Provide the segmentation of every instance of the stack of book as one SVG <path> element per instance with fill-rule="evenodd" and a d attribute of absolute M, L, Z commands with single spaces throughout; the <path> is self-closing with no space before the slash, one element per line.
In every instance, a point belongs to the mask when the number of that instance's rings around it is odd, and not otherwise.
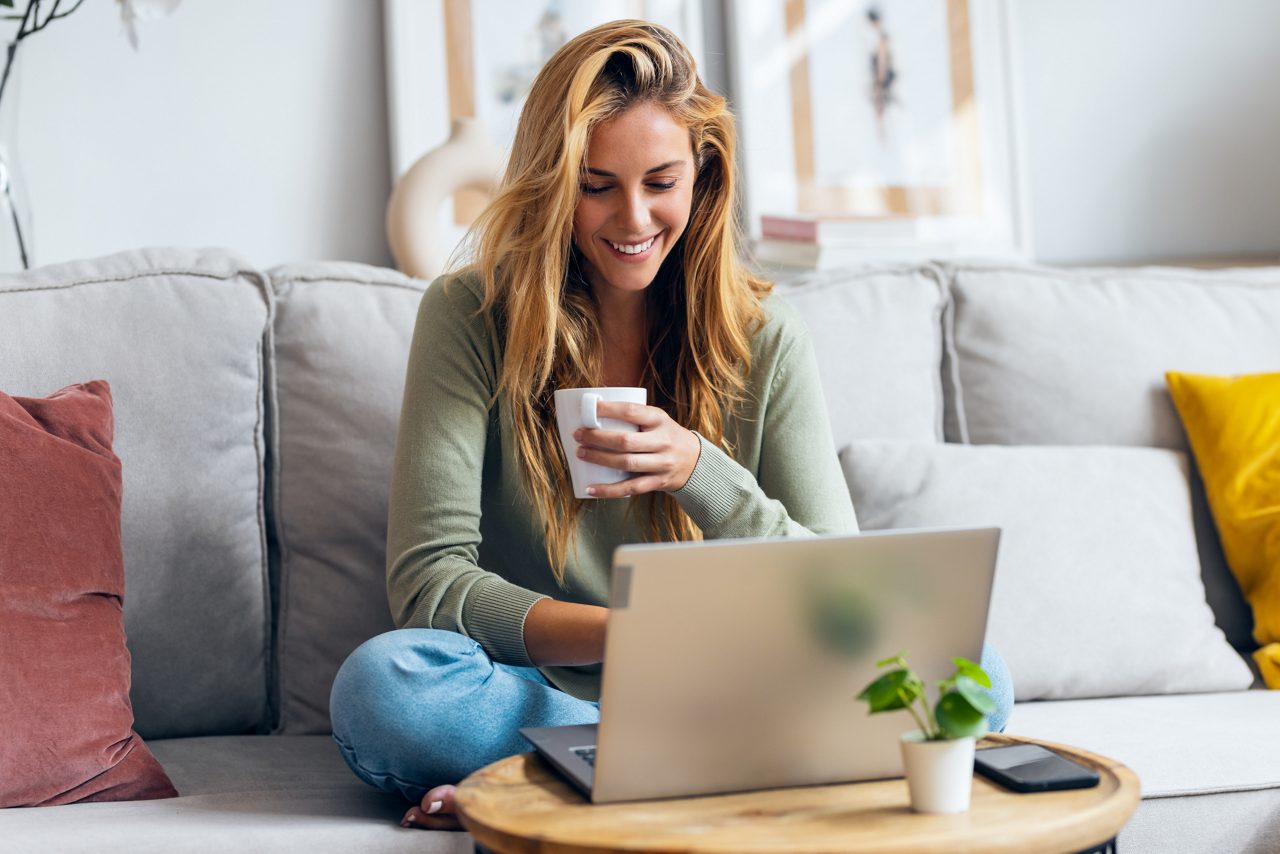
<path fill-rule="evenodd" d="M 760 265 L 822 270 L 875 261 L 894 260 L 916 261 L 946 254 L 950 248 L 938 241 L 925 238 L 920 232 L 920 221 L 915 218 L 836 217 L 812 214 L 795 213 L 791 214 L 766 214 L 761 217 L 761 237 L 754 245 L 755 258 Z"/>

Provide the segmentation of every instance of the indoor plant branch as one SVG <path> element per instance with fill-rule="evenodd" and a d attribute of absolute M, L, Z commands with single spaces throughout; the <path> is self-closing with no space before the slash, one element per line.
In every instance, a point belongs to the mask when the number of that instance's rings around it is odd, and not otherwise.
<path fill-rule="evenodd" d="M 65 9 L 63 0 L 28 0 L 21 14 L 12 13 L 0 16 L 1 19 L 19 21 L 18 30 L 7 43 L 3 71 L 0 75 L 0 105 L 3 105 L 19 47 L 23 40 L 46 28 L 51 22 L 72 15 L 85 1 L 75 0 Z M 30 258 L 18 208 L 11 172 L 11 165 L 0 160 L 0 188 L 10 213 L 17 245 L 23 269 L 30 269 Z M 139 17 L 139 6 L 143 0 L 119 0 L 130 39 L 136 50 L 137 44 L 133 21 Z M 12 10 L 15 6 L 15 0 L 0 0 L 0 7 Z M 178 0 L 167 0 L 161 14 L 175 6 Z M 153 16 L 154 12 L 148 9 L 148 16 Z"/>
<path fill-rule="evenodd" d="M 17 52 L 22 40 L 47 27 L 53 20 L 66 17 L 78 9 L 85 0 L 76 0 L 75 4 L 65 11 L 59 12 L 62 0 L 54 0 L 48 14 L 40 20 L 40 0 L 30 0 L 21 16 L 11 15 L 5 17 L 21 20 L 17 33 L 7 46 L 3 73 L 0 77 L 0 105 L 3 100 L 15 61 Z M 13 189 L 13 183 L 6 170 L 3 176 L 3 192 L 11 217 L 23 269 L 30 269 L 29 255 Z M 12 7 L 12 0 L 1 5 Z"/>

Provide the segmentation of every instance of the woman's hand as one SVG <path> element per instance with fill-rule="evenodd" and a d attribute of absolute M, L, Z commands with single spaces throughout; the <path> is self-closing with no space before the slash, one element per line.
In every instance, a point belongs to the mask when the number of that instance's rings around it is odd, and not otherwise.
<path fill-rule="evenodd" d="M 601 401 L 597 408 L 598 416 L 638 424 L 640 432 L 628 432 L 581 428 L 574 432 L 574 438 L 581 446 L 577 456 L 589 462 L 636 474 L 630 478 L 615 484 L 598 484 L 588 487 L 588 493 L 598 498 L 614 498 L 659 491 L 671 492 L 682 488 L 688 481 L 699 459 L 701 444 L 696 434 L 678 424 L 662 409 L 633 403 Z"/>

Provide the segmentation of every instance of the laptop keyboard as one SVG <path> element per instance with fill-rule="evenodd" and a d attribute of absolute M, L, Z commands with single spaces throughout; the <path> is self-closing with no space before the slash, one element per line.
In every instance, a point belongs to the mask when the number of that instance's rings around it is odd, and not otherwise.
<path fill-rule="evenodd" d="M 570 751 L 582 759 L 588 764 L 594 767 L 596 751 L 596 745 L 571 748 Z"/>

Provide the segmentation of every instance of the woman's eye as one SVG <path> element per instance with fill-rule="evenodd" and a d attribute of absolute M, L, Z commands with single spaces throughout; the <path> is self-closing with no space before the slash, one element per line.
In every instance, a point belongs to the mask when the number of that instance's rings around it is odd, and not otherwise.
<path fill-rule="evenodd" d="M 586 195 L 597 195 L 608 191 L 613 188 L 611 185 L 595 186 L 583 183 L 580 187 L 582 193 Z M 675 188 L 676 183 L 674 180 L 669 182 L 654 182 L 647 185 L 651 190 L 658 191 L 667 191 Z"/>

